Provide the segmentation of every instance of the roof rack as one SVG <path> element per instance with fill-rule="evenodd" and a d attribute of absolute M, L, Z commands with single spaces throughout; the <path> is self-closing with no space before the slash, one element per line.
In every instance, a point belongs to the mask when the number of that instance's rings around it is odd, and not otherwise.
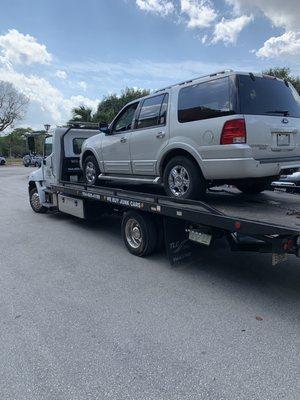
<path fill-rule="evenodd" d="M 99 123 L 90 122 L 74 121 L 69 121 L 67 124 L 68 128 L 69 127 L 80 129 L 99 129 Z"/>
<path fill-rule="evenodd" d="M 213 77 L 218 75 L 223 74 L 230 72 L 234 72 L 233 71 L 232 69 L 225 69 L 227 70 L 218 71 L 214 73 L 210 74 L 203 75 L 195 78 L 178 83 L 171 85 L 161 89 L 156 90 L 154 93 L 155 93 L 169 89 L 175 86 L 179 86 L 188 83 L 190 83 L 196 80 L 207 77 Z"/>

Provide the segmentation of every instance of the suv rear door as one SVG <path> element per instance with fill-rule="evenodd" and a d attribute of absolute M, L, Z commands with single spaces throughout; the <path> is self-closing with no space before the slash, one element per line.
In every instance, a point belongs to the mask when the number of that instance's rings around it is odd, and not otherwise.
<path fill-rule="evenodd" d="M 300 160 L 300 98 L 296 91 L 290 84 L 272 77 L 263 76 L 263 77 L 244 75 L 239 75 L 238 78 L 240 109 L 241 114 L 244 114 L 246 124 L 247 136 L 247 144 L 252 147 L 253 155 L 255 159 L 273 162 Z"/>

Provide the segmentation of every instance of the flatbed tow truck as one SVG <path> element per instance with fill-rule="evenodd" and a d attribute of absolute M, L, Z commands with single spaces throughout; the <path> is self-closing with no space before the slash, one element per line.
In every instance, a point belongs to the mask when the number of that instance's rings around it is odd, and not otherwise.
<path fill-rule="evenodd" d="M 45 157 L 42 167 L 29 176 L 29 197 L 31 206 L 35 212 L 59 211 L 84 219 L 97 219 L 104 213 L 117 214 L 122 216 L 121 234 L 125 245 L 132 254 L 139 256 L 148 256 L 164 244 L 171 264 L 176 264 L 192 257 L 195 245 L 210 246 L 214 240 L 222 238 L 226 239 L 232 251 L 271 253 L 273 266 L 285 260 L 289 254 L 300 257 L 300 205 L 299 198 L 290 194 L 267 191 L 259 195 L 252 196 L 241 194 L 231 187 L 210 188 L 204 201 L 179 200 L 163 195 L 160 187 L 144 186 L 121 185 L 88 186 L 82 179 L 82 173 L 79 166 L 78 141 L 95 134 L 95 126 L 77 123 L 63 128 L 59 128 L 45 139 Z"/>

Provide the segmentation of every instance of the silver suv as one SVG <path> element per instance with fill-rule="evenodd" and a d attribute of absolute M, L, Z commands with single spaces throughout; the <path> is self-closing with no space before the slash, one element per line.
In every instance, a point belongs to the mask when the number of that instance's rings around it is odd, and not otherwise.
<path fill-rule="evenodd" d="M 162 182 L 167 195 L 178 198 L 198 198 L 205 193 L 207 187 L 219 184 L 227 183 L 236 185 L 242 192 L 254 194 L 265 190 L 273 179 L 283 173 L 292 172 L 300 168 L 300 98 L 294 87 L 286 81 L 265 75 L 230 71 L 223 71 L 168 87 L 126 105 L 109 126 L 100 125 L 101 133 L 86 140 L 82 146 L 81 165 L 87 183 L 93 185 L 102 180 L 118 180 L 126 182 L 155 183 Z"/>

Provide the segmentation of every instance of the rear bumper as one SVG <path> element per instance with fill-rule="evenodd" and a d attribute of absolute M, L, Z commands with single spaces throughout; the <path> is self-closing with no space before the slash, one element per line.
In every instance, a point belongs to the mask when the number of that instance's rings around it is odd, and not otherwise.
<path fill-rule="evenodd" d="M 259 161 L 252 158 L 233 158 L 229 159 L 208 159 L 202 160 L 203 162 L 202 171 L 205 178 L 209 180 L 226 179 L 258 178 L 276 176 L 281 174 L 285 171 L 293 169 L 300 170 L 300 158 L 296 161 L 266 162 L 262 160 Z"/>

